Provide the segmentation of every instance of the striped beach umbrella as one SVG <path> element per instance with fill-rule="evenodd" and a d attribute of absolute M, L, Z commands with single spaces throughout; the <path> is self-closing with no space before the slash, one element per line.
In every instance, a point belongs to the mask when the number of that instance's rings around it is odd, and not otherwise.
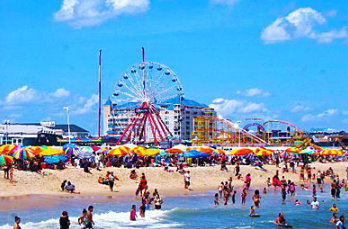
<path fill-rule="evenodd" d="M 326 156 L 331 155 L 335 155 L 340 156 L 344 154 L 345 153 L 341 150 L 325 149 L 326 150 L 322 150 L 320 153 L 320 155 Z"/>
<path fill-rule="evenodd" d="M 67 156 L 75 156 L 80 152 L 79 149 L 80 148 L 67 148 L 64 150 L 64 154 Z"/>
<path fill-rule="evenodd" d="M 256 156 L 267 156 L 272 155 L 274 151 L 272 150 L 261 147 L 259 148 L 254 149 L 254 151 L 252 152 L 254 152 Z"/>
<path fill-rule="evenodd" d="M 28 149 L 26 148 L 21 148 L 17 150 L 13 155 L 14 158 L 18 160 L 29 160 L 31 158 L 35 157 L 35 154 Z"/>
<path fill-rule="evenodd" d="M 0 166 L 2 165 L 6 165 L 12 163 L 13 161 L 13 157 L 9 156 L 0 156 Z"/>
<path fill-rule="evenodd" d="M 213 151 L 220 155 L 225 155 L 226 153 L 224 149 L 217 149 Z"/>
<path fill-rule="evenodd" d="M 41 154 L 39 153 L 41 152 L 45 149 L 44 148 L 40 146 L 31 146 L 26 148 L 28 149 L 33 153 L 37 155 Z"/>
<path fill-rule="evenodd" d="M 146 149 L 146 148 L 142 146 L 139 146 L 135 148 L 130 151 L 132 153 L 136 154 L 141 157 L 142 157 Z"/>
<path fill-rule="evenodd" d="M 248 148 L 243 148 L 239 149 L 233 150 L 227 155 L 243 156 L 253 153 L 253 150 L 252 150 Z"/>
<path fill-rule="evenodd" d="M 4 145 L 0 146 L 0 155 L 8 155 L 12 154 L 19 148 L 18 145 L 11 144 L 9 145 Z"/>
<path fill-rule="evenodd" d="M 129 153 L 130 151 L 130 149 L 128 147 L 124 146 L 119 146 L 119 147 L 109 150 L 110 151 L 106 154 L 109 156 L 123 156 Z"/>
<path fill-rule="evenodd" d="M 92 157 L 92 153 L 87 151 L 80 151 L 78 155 L 77 153 L 77 157 L 80 159 L 88 159 Z"/>

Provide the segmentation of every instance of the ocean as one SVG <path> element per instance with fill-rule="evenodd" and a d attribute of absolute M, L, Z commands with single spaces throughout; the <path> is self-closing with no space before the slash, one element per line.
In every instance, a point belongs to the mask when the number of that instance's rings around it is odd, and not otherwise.
<path fill-rule="evenodd" d="M 312 191 L 303 191 L 298 188 L 296 197 L 287 196 L 286 204 L 282 206 L 280 191 L 275 192 L 272 187 L 267 194 L 262 195 L 261 208 L 255 211 L 262 216 L 259 218 L 252 218 L 248 216 L 250 206 L 253 204 L 251 198 L 253 189 L 248 196 L 246 205 L 241 205 L 240 196 L 240 189 L 237 189 L 236 204 L 232 205 L 230 201 L 228 206 L 222 206 L 214 207 L 214 192 L 176 196 L 167 196 L 163 197 L 163 210 L 152 210 L 146 211 L 146 218 L 139 218 L 134 222 L 129 221 L 129 212 L 132 204 L 139 206 L 139 201 L 131 197 L 124 197 L 120 203 L 113 200 L 100 202 L 95 200 L 95 198 L 63 198 L 61 202 L 52 206 L 38 206 L 30 209 L 7 212 L 0 213 L 0 229 L 5 229 L 12 228 L 14 217 L 17 215 L 21 217 L 21 225 L 23 229 L 38 229 L 59 228 L 59 216 L 63 210 L 68 211 L 70 219 L 72 223 L 71 228 L 75 229 L 80 228 L 77 223 L 77 219 L 81 213 L 82 209 L 88 207 L 91 203 L 94 207 L 94 213 L 95 229 L 118 228 L 222 228 L 246 229 L 279 228 L 274 223 L 279 212 L 283 212 L 288 223 L 295 228 L 317 229 L 318 228 L 333 228 L 329 222 L 332 215 L 328 210 L 335 202 L 341 211 L 338 216 L 347 214 L 345 212 L 348 208 L 347 194 L 342 191 L 340 200 L 331 201 L 329 191 L 329 187 L 326 187 L 326 192 L 317 194 L 320 205 L 319 211 L 311 210 L 306 200 L 312 200 Z M 303 204 L 299 206 L 294 206 L 295 199 L 299 199 Z"/>

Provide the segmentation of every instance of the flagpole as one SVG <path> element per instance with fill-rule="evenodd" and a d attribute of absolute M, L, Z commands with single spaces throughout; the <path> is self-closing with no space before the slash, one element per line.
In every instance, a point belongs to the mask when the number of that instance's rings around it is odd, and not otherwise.
<path fill-rule="evenodd" d="M 99 50 L 99 66 L 98 70 L 99 90 L 99 102 L 98 119 L 98 136 L 99 138 L 101 134 L 100 132 L 101 116 L 101 54 L 102 50 Z"/>

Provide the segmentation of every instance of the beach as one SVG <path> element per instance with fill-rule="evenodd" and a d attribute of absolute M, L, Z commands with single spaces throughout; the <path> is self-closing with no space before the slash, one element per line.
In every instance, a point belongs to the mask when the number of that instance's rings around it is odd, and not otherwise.
<path fill-rule="evenodd" d="M 44 205 L 53 204 L 58 201 L 56 198 L 50 198 L 50 196 L 67 197 L 75 197 L 79 196 L 85 199 L 96 197 L 106 197 L 114 199 L 114 201 L 122 201 L 120 197 L 134 197 L 140 179 L 132 180 L 129 177 L 131 169 L 121 168 L 104 168 L 99 171 L 92 169 L 91 174 L 83 172 L 83 169 L 69 167 L 63 170 L 42 170 L 49 175 L 45 176 L 40 174 L 27 171 L 21 171 L 15 170 L 14 175 L 15 185 L 11 185 L 7 179 L 0 178 L 0 196 L 3 201 L 12 197 L 13 201 L 11 205 L 0 205 L 0 211 L 20 209 L 28 208 L 39 203 Z M 232 175 L 234 187 L 241 187 L 243 184 L 243 180 L 238 180 L 234 175 L 234 166 L 228 165 L 228 171 L 221 171 L 219 165 L 210 167 L 190 167 L 186 169 L 190 171 L 191 177 L 191 184 L 190 191 L 184 189 L 184 177 L 175 171 L 175 168 L 171 168 L 175 172 L 167 172 L 162 168 L 141 168 L 136 170 L 138 174 L 145 173 L 147 179 L 150 193 L 156 188 L 162 195 L 168 196 L 183 195 L 191 195 L 216 190 L 222 181 L 227 181 Z M 243 177 L 250 172 L 252 180 L 251 186 L 253 189 L 266 187 L 266 181 L 269 176 L 272 179 L 278 169 L 282 177 L 283 176 L 282 169 L 274 167 L 276 165 L 265 165 L 264 168 L 268 171 L 262 171 L 251 166 L 245 165 L 241 165 L 241 172 Z M 319 170 L 323 171 L 332 167 L 335 172 L 342 179 L 346 179 L 346 169 L 348 166 L 348 162 L 326 163 L 324 164 L 316 162 L 310 165 L 314 169 L 313 174 Z M 115 175 L 119 178 L 113 192 L 110 191 L 109 186 L 97 183 L 98 177 L 106 174 L 106 171 L 113 171 Z M 60 186 L 63 180 L 70 180 L 76 187 L 76 191 L 81 192 L 80 194 L 71 194 L 67 192 L 62 192 Z M 294 181 L 299 185 L 299 167 L 296 174 L 292 173 L 284 173 L 285 178 Z M 43 196 L 36 201 L 32 201 L 31 198 L 24 198 L 29 195 L 38 195 Z M 93 201 L 101 201 L 106 200 L 103 198 L 94 198 Z M 18 199 L 20 204 L 14 204 Z"/>

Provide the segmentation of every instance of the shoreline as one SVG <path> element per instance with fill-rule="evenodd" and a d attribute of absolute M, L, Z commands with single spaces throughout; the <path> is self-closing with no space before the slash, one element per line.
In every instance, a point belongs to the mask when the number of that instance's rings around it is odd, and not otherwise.
<path fill-rule="evenodd" d="M 105 168 L 100 171 L 92 170 L 92 174 L 83 173 L 82 169 L 70 168 L 61 171 L 55 170 L 44 170 L 50 175 L 44 176 L 26 171 L 19 171 L 15 170 L 14 178 L 17 182 L 15 186 L 9 185 L 9 181 L 1 177 L 0 180 L 0 212 L 27 209 L 37 206 L 57 204 L 63 199 L 67 199 L 90 202 L 92 201 L 100 203 L 109 201 L 118 202 L 133 199 L 139 201 L 140 197 L 135 197 L 135 191 L 140 180 L 130 180 L 129 175 L 131 169 L 119 168 Z M 139 176 L 143 171 L 148 181 L 149 188 L 148 190 L 151 194 L 156 188 L 163 197 L 174 197 L 183 195 L 187 196 L 192 195 L 202 194 L 216 190 L 221 182 L 226 181 L 232 176 L 233 178 L 233 186 L 240 188 L 243 184 L 243 180 L 237 180 L 234 176 L 233 170 L 234 166 L 228 165 L 228 172 L 220 170 L 220 166 L 206 167 L 193 167 L 187 168 L 191 174 L 191 191 L 184 190 L 184 177 L 176 172 L 168 173 L 162 168 L 141 168 L 136 170 Z M 282 173 L 281 168 L 277 168 L 273 165 L 265 165 L 266 173 L 248 165 L 241 165 L 241 172 L 244 177 L 247 173 L 251 174 L 252 181 L 251 188 L 254 189 L 266 187 L 266 181 L 268 177 L 272 178 L 277 170 L 279 170 L 280 175 L 299 184 L 299 173 Z M 345 179 L 348 162 L 327 163 L 323 164 L 315 162 L 311 164 L 314 174 L 332 167 L 335 173 L 339 175 L 341 179 Z M 120 180 L 115 182 L 114 192 L 110 192 L 108 185 L 102 185 L 97 182 L 99 175 L 105 175 L 106 171 L 113 171 Z M 81 194 L 72 194 L 60 191 L 60 183 L 65 179 L 70 180 Z"/>

